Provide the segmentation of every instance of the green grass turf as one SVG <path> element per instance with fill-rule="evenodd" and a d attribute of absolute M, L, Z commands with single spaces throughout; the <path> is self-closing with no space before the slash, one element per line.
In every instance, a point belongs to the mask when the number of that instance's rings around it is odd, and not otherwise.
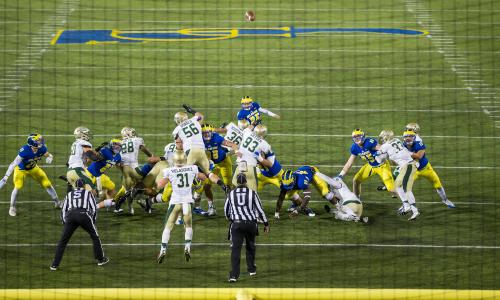
<path fill-rule="evenodd" d="M 325 174 L 336 175 L 349 155 L 350 133 L 354 127 L 362 127 L 372 136 L 389 127 L 400 133 L 406 123 L 416 120 L 422 127 L 430 161 L 440 175 L 450 199 L 459 205 L 454 211 L 443 206 L 429 184 L 421 179 L 416 183 L 414 191 L 423 215 L 413 224 L 395 214 L 399 202 L 375 190 L 379 182 L 375 177 L 363 185 L 364 212 L 370 219 L 369 225 L 345 224 L 324 213 L 319 195 L 314 193 L 312 207 L 318 214 L 315 218 L 282 219 L 271 223 L 271 235 L 258 237 L 258 242 L 275 246 L 258 246 L 258 276 L 251 279 L 242 274 L 241 286 L 265 287 L 331 287 L 499 289 L 500 249 L 393 247 L 388 245 L 467 246 L 500 246 L 498 152 L 498 129 L 471 94 L 429 38 L 370 34 L 333 34 L 329 36 L 300 36 L 294 39 L 252 38 L 207 42 L 161 43 L 104 45 L 52 45 L 21 83 L 15 97 L 0 103 L 0 173 L 4 171 L 29 132 L 38 131 L 45 135 L 49 149 L 55 156 L 54 165 L 44 167 L 62 197 L 66 188 L 56 177 L 64 172 L 74 127 L 86 125 L 95 133 L 95 145 L 118 134 L 123 126 L 134 126 L 152 151 L 161 154 L 174 127 L 173 114 L 186 102 L 204 112 L 210 122 L 216 124 L 235 119 L 241 96 L 250 95 L 284 117 L 280 121 L 265 119 L 270 134 L 268 139 L 283 166 L 289 167 L 306 164 L 318 165 Z M 222 216 L 208 219 L 195 217 L 193 242 L 214 244 L 193 246 L 193 262 L 183 263 L 182 246 L 172 245 L 164 265 L 155 264 L 165 207 L 160 205 L 154 215 L 144 215 L 137 206 L 135 216 L 116 216 L 110 212 L 100 212 L 97 224 L 111 262 L 102 269 L 93 264 L 90 246 L 69 246 L 59 272 L 53 273 L 48 270 L 61 229 L 57 210 L 53 210 L 47 194 L 29 179 L 19 196 L 18 218 L 7 216 L 11 182 L 0 191 L 0 288 L 81 287 L 223 287 L 229 268 L 229 248 L 226 240 L 227 224 Z M 117 29 L 128 30 L 206 27 L 241 28 L 290 26 L 303 27 L 379 27 L 423 29 L 401 1 L 269 1 L 247 4 L 231 1 L 84 1 L 59 29 Z M 500 86 L 498 55 L 499 44 L 498 1 L 423 1 L 432 16 L 455 42 L 457 48 L 492 87 Z M 29 43 L 31 37 L 64 1 L 7 1 L 0 5 L 0 74 L 4 74 Z M 268 216 L 272 216 L 277 190 L 269 186 L 261 193 Z M 294 245 L 284 246 L 280 244 L 377 244 L 386 247 Z M 254 23 L 243 22 L 244 10 L 255 9 L 258 20 Z M 77 232 L 70 243 L 90 243 L 84 232 Z M 171 242 L 182 243 L 182 229 L 176 227 Z M 217 207 L 222 215 L 222 193 L 216 189 Z M 109 174 L 118 183 L 120 174 L 114 169 Z M 350 182 L 357 167 L 345 179 Z"/>

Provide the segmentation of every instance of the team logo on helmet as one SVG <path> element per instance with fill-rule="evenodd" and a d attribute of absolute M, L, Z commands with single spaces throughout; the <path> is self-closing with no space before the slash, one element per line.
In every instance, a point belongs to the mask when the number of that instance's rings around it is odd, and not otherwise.
<path fill-rule="evenodd" d="M 206 123 L 205 123 L 201 125 L 202 131 L 202 135 L 204 140 L 206 141 L 210 141 L 213 135 L 214 129 L 210 124 Z"/>
<path fill-rule="evenodd" d="M 36 133 L 31 133 L 27 139 L 27 142 L 29 146 L 38 148 L 43 146 L 45 143 L 45 141 L 41 134 Z"/>
<path fill-rule="evenodd" d="M 251 108 L 253 101 L 253 100 L 250 96 L 246 96 L 241 99 L 241 104 L 243 109 L 248 110 Z"/>
<path fill-rule="evenodd" d="M 76 128 L 75 127 L 74 133 L 75 139 L 80 139 L 88 141 L 90 141 L 92 138 L 91 130 L 86 127 L 81 126 Z"/>
<path fill-rule="evenodd" d="M 293 175 L 293 171 L 289 170 L 286 170 L 282 175 L 281 182 L 282 180 L 282 188 L 286 190 L 290 190 L 293 188 L 295 181 L 295 179 Z"/>

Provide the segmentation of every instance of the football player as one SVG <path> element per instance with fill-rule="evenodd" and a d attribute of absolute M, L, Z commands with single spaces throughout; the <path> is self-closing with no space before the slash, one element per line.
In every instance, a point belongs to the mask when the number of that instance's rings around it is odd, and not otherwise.
<path fill-rule="evenodd" d="M 231 186 L 232 172 L 232 161 L 229 154 L 235 153 L 238 149 L 238 146 L 234 143 L 224 139 L 224 138 L 214 131 L 214 127 L 206 123 L 201 125 L 203 139 L 207 156 L 214 164 L 214 168 L 212 172 L 221 178 L 226 186 Z M 211 217 L 216 214 L 215 207 L 213 203 L 213 197 L 210 185 L 205 187 L 205 193 L 207 194 L 208 202 L 208 213 Z M 226 147 L 230 147 L 232 149 L 229 153 Z"/>
<path fill-rule="evenodd" d="M 201 171 L 214 183 L 217 183 L 227 195 L 231 189 L 215 174 L 209 171 L 209 166 L 210 164 L 205 152 L 205 145 L 203 139 L 201 127 L 200 123 L 203 119 L 203 115 L 201 113 L 194 111 L 191 107 L 186 106 L 189 112 L 193 113 L 195 117 L 189 118 L 185 112 L 179 112 L 174 115 L 174 120 L 177 125 L 172 134 L 176 141 L 177 150 L 183 150 L 187 157 L 187 164 L 191 165 L 195 164 L 199 166 Z"/>
<path fill-rule="evenodd" d="M 139 166 L 138 159 L 139 151 L 143 152 L 148 157 L 152 157 L 153 155 L 150 150 L 146 147 L 143 139 L 137 136 L 135 128 L 125 127 L 121 130 L 122 142 L 122 151 L 121 149 L 122 167 L 123 179 L 121 188 L 115 196 L 115 201 L 119 199 L 122 196 L 136 184 L 144 178 L 144 173 L 137 170 Z M 134 213 L 132 205 L 132 197 L 128 197 L 128 207 L 130 214 Z M 115 211 L 116 212 L 120 212 L 121 210 L 118 204 Z"/>
<path fill-rule="evenodd" d="M 420 177 L 424 177 L 431 183 L 444 204 L 451 208 L 455 208 L 454 203 L 450 201 L 447 197 L 444 189 L 438 175 L 432 167 L 426 156 L 426 147 L 422 140 L 417 141 L 418 135 L 414 130 L 406 130 L 403 134 L 404 141 L 403 144 L 411 153 L 412 158 L 416 159 L 419 163 L 417 171 L 415 176 L 415 180 Z"/>
<path fill-rule="evenodd" d="M 331 209 L 329 205 L 324 206 L 326 211 L 330 213 L 334 214 L 336 219 L 344 221 L 350 221 L 368 223 L 368 217 L 362 217 L 363 207 L 361 200 L 349 190 L 348 186 L 345 183 L 339 176 L 331 178 L 321 173 L 316 173 L 319 177 L 329 184 L 332 189 L 334 194 L 335 200 L 337 200 L 336 207 L 338 209 Z"/>
<path fill-rule="evenodd" d="M 243 130 L 249 126 L 251 124 L 245 119 L 241 119 L 243 120 L 238 120 L 237 125 L 231 122 L 222 128 L 221 132 L 225 134 L 224 139 L 225 139 L 239 146 L 243 137 Z"/>
<path fill-rule="evenodd" d="M 193 202 L 192 191 L 192 185 L 196 177 L 202 181 L 207 178 L 203 173 L 199 172 L 198 167 L 194 165 L 187 164 L 187 156 L 181 151 L 177 151 L 173 157 L 174 166 L 163 170 L 163 177 L 157 185 L 161 188 L 170 182 L 172 186 L 172 194 L 167 212 L 165 225 L 162 235 L 160 251 L 157 258 L 157 263 L 162 263 L 166 254 L 167 249 L 170 238 L 170 234 L 179 215 L 182 215 L 185 228 L 185 242 L 184 253 L 186 261 L 191 260 L 191 245 L 193 233 L 192 222 L 192 211 L 191 206 Z"/>
<path fill-rule="evenodd" d="M 0 189 L 5 185 L 10 175 L 14 172 L 13 183 L 14 181 L 14 188 L 11 194 L 11 198 L 9 212 L 9 216 L 16 216 L 17 214 L 16 204 L 18 192 L 23 188 L 26 176 L 33 178 L 36 181 L 45 189 L 52 199 L 56 208 L 61 206 L 57 194 L 46 174 L 36 163 L 44 157 L 45 157 L 47 164 L 51 164 L 53 160 L 53 155 L 49 153 L 42 135 L 34 133 L 28 136 L 26 145 L 22 146 L 13 162 L 9 166 L 4 176 L 0 181 Z"/>
<path fill-rule="evenodd" d="M 280 119 L 280 116 L 268 110 L 263 108 L 249 96 L 246 96 L 241 99 L 241 103 L 242 109 L 237 113 L 237 119 L 240 120 L 246 119 L 249 123 L 253 125 L 259 125 L 262 121 L 261 114 L 266 114 L 276 119 Z"/>
<path fill-rule="evenodd" d="M 382 163 L 378 162 L 375 158 L 377 151 L 376 147 L 378 142 L 374 138 L 366 137 L 364 132 L 360 129 L 355 129 L 352 133 L 352 137 L 353 143 L 350 150 L 351 155 L 338 176 L 342 178 L 346 175 L 352 166 L 356 157 L 362 158 L 366 163 L 355 175 L 353 179 L 353 193 L 360 199 L 361 183 L 376 174 L 379 176 L 386 187 L 391 193 L 395 193 L 394 184 L 394 180 L 391 171 L 390 165 L 388 161 Z"/>
<path fill-rule="evenodd" d="M 412 215 L 409 220 L 415 220 L 420 214 L 416 206 L 415 198 L 412 192 L 413 183 L 415 179 L 415 175 L 417 170 L 417 166 L 410 153 L 400 140 L 394 137 L 394 133 L 390 130 L 383 130 L 379 136 L 379 145 L 376 147 L 378 151 L 377 153 L 376 160 L 381 163 L 384 160 L 390 160 L 398 165 L 400 171 L 395 181 L 395 185 L 396 191 L 402 202 L 403 206 L 398 211 L 399 214 L 405 214 L 411 211 Z"/>
<path fill-rule="evenodd" d="M 93 162 L 89 166 L 85 172 L 97 189 L 97 193 L 100 195 L 105 193 L 105 199 L 112 199 L 116 194 L 114 182 L 104 173 L 115 165 L 121 167 L 121 157 L 120 153 L 122 148 L 121 140 L 114 138 L 109 143 L 105 143 L 94 151 L 87 151 L 86 154 Z"/>
<path fill-rule="evenodd" d="M 85 189 L 90 191 L 96 188 L 95 187 L 92 182 L 91 178 L 89 178 L 85 172 L 86 166 L 86 162 L 84 158 L 85 154 L 92 149 L 92 145 L 90 142 L 92 138 L 91 131 L 87 127 L 79 126 L 74 131 L 75 140 L 71 146 L 71 151 L 70 155 L 68 159 L 68 169 L 66 175 L 67 182 L 71 185 L 72 189 L 74 189 L 76 180 L 82 179 L 85 184 Z"/>
<path fill-rule="evenodd" d="M 298 208 L 293 211 L 294 214 L 301 212 L 309 214 L 311 216 L 315 215 L 310 208 L 307 207 L 311 197 L 311 192 L 310 185 L 312 184 L 323 197 L 329 202 L 333 203 L 334 193 L 330 191 L 327 183 L 316 174 L 319 173 L 318 168 L 311 166 L 303 166 L 294 171 L 288 170 L 283 173 L 282 177 L 280 194 L 276 205 L 275 218 L 279 218 L 279 213 L 280 213 L 283 201 L 286 196 L 295 200 L 292 196 L 302 190 L 303 200 Z"/>

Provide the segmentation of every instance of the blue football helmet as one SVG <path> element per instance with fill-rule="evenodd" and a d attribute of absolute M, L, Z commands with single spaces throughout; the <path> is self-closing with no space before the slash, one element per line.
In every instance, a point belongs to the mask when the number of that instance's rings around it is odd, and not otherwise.
<path fill-rule="evenodd" d="M 27 142 L 29 146 L 38 148 L 43 146 L 45 143 L 44 139 L 41 134 L 36 133 L 31 133 L 27 139 Z"/>
<path fill-rule="evenodd" d="M 293 171 L 289 170 L 286 170 L 282 175 L 282 183 L 281 187 L 287 191 L 293 189 L 295 182 L 295 178 L 293 175 Z"/>

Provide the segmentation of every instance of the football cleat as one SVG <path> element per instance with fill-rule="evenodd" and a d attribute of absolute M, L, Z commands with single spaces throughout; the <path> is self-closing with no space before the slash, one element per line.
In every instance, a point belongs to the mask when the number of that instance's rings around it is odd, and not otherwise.
<path fill-rule="evenodd" d="M 189 262 L 191 259 L 191 254 L 189 249 L 185 249 L 184 252 L 184 254 L 186 262 Z"/>
<path fill-rule="evenodd" d="M 297 205 L 296 204 L 292 202 L 288 209 L 287 208 L 287 212 L 291 212 L 295 210 L 297 207 Z"/>
<path fill-rule="evenodd" d="M 208 216 L 214 216 L 216 215 L 216 211 L 215 208 L 212 207 L 208 209 Z"/>
<path fill-rule="evenodd" d="M 109 262 L 109 258 L 105 257 L 103 257 L 103 259 L 98 261 L 97 264 L 98 266 L 102 266 L 108 263 Z"/>
<path fill-rule="evenodd" d="M 258 273 L 256 272 L 249 272 L 250 277 L 251 276 L 254 276 Z"/>
<path fill-rule="evenodd" d="M 200 207 L 196 207 L 194 208 L 193 209 L 193 213 L 199 215 L 206 216 L 209 214 L 201 208 Z"/>
<path fill-rule="evenodd" d="M 314 211 L 310 208 L 309 207 L 307 208 L 302 212 L 305 214 L 309 216 L 310 217 L 314 217 L 315 215 Z"/>
<path fill-rule="evenodd" d="M 400 215 L 406 215 L 407 213 L 411 211 L 411 210 L 410 206 L 407 206 L 403 205 L 398 209 L 397 213 Z"/>
<path fill-rule="evenodd" d="M 162 263 L 166 254 L 166 249 L 161 249 L 160 252 L 157 257 L 157 263 L 160 264 Z"/>
<path fill-rule="evenodd" d="M 377 186 L 377 191 L 386 191 L 387 189 L 385 185 L 381 185 Z"/>
<path fill-rule="evenodd" d="M 408 220 L 411 221 L 418 219 L 417 218 L 420 214 L 421 213 L 417 210 L 415 211 L 414 211 L 412 215 Z"/>
<path fill-rule="evenodd" d="M 360 221 L 363 223 L 367 224 L 369 220 L 369 218 L 367 217 L 363 217 L 363 219 L 362 217 Z"/>
<path fill-rule="evenodd" d="M 9 215 L 13 217 L 15 217 L 17 215 L 17 211 L 16 207 L 12 207 L 12 205 L 9 209 Z"/>
<path fill-rule="evenodd" d="M 58 267 L 56 266 L 50 266 L 50 270 L 53 271 L 57 271 Z"/>
<path fill-rule="evenodd" d="M 231 278 L 231 276 L 228 280 L 229 283 L 236 283 L 237 281 L 237 279 L 235 278 Z"/>
<path fill-rule="evenodd" d="M 456 205 L 455 207 L 454 203 L 447 199 L 448 200 L 442 201 L 445 205 L 447 205 L 448 208 L 456 208 Z"/>
<path fill-rule="evenodd" d="M 184 224 L 183 220 L 181 216 L 179 216 L 176 221 L 175 224 L 176 225 L 182 225 Z"/>

